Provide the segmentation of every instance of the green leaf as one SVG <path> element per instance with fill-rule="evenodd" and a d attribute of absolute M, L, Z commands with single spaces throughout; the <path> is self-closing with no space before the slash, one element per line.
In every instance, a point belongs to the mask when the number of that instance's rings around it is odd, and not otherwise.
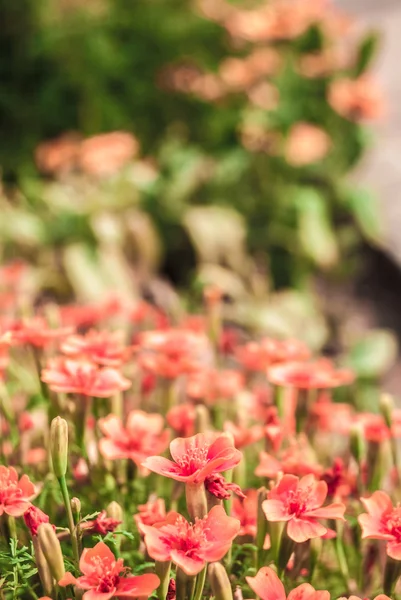
<path fill-rule="evenodd" d="M 361 42 L 357 50 L 357 54 L 355 68 L 355 74 L 357 77 L 364 73 L 368 68 L 377 51 L 378 44 L 380 39 L 378 32 L 371 32 L 364 37 Z"/>
<path fill-rule="evenodd" d="M 378 204 L 375 196 L 365 189 L 351 189 L 346 192 L 346 200 L 347 206 L 352 213 L 363 234 L 371 241 L 378 243 L 380 242 L 382 235 Z"/>
<path fill-rule="evenodd" d="M 355 370 L 356 374 L 362 378 L 375 378 L 380 377 L 388 371 L 396 359 L 398 350 L 396 338 L 392 332 L 378 329 L 368 332 L 364 338 L 356 342 L 350 350 L 345 359 L 346 364 Z"/>
<path fill-rule="evenodd" d="M 296 205 L 298 213 L 298 230 L 299 240 L 304 251 L 314 262 L 322 268 L 328 269 L 334 266 L 338 260 L 338 248 L 337 243 L 324 196 L 312 188 L 298 188 L 296 195 Z"/>

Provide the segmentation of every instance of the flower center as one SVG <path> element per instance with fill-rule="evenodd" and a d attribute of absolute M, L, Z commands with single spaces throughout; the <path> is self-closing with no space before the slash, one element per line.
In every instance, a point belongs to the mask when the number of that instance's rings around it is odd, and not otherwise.
<path fill-rule="evenodd" d="M 2 478 L 0 481 L 0 504 L 4 505 L 6 504 L 10 504 L 24 497 L 22 491 L 15 482 L 11 482 L 6 478 Z"/>
<path fill-rule="evenodd" d="M 177 461 L 182 470 L 184 475 L 190 475 L 192 474 L 204 466 L 207 462 L 207 457 L 209 446 L 205 444 L 204 446 L 191 448 Z"/>
<path fill-rule="evenodd" d="M 293 515 L 297 517 L 301 516 L 307 509 L 308 505 L 308 501 L 310 496 L 310 488 L 304 489 L 290 490 L 289 495 L 287 502 L 287 509 L 288 513 Z"/>
<path fill-rule="evenodd" d="M 401 506 L 397 505 L 388 517 L 385 523 L 386 528 L 390 534 L 394 535 L 397 541 L 401 541 Z"/>
<path fill-rule="evenodd" d="M 162 539 L 169 547 L 183 552 L 190 557 L 194 556 L 206 541 L 204 520 L 198 518 L 194 524 L 189 523 L 182 517 L 180 517 L 175 524 L 164 528 L 166 535 Z"/>

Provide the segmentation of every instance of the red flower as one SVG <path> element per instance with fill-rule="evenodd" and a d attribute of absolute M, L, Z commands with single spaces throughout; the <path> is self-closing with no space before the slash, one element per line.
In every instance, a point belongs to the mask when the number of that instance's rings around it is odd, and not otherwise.
<path fill-rule="evenodd" d="M 101 367 L 85 360 L 75 360 L 59 356 L 49 360 L 45 369 L 42 370 L 41 379 L 48 384 L 50 389 L 56 392 L 73 393 L 96 397 L 109 397 L 116 393 L 127 389 L 131 386 L 131 382 L 123 376 L 118 370 L 107 367 Z"/>
<path fill-rule="evenodd" d="M 291 475 L 284 475 L 275 487 L 268 493 L 268 499 L 264 501 L 262 507 L 268 521 L 277 522 L 287 522 L 287 535 L 296 542 L 300 543 L 312 538 L 325 536 L 327 529 L 317 519 L 343 519 L 345 508 L 343 503 L 334 503 L 324 507 L 322 505 L 327 496 L 327 484 L 323 481 L 317 482 L 313 475 L 307 475 L 301 478 Z"/>
<path fill-rule="evenodd" d="M 86 590 L 82 596 L 83 600 L 108 600 L 114 597 L 128 597 L 132 598 L 149 597 L 160 584 L 159 578 L 154 574 L 147 574 L 139 576 L 127 577 L 122 576 L 126 570 L 123 565 L 123 559 L 116 560 L 112 552 L 105 543 L 99 542 L 94 548 L 85 548 L 80 558 L 79 567 L 83 575 L 76 578 L 69 572 L 58 582 L 60 586 L 74 585 L 81 589 Z"/>
<path fill-rule="evenodd" d="M 234 467 L 240 462 L 242 455 L 234 446 L 231 440 L 225 435 L 200 433 L 189 438 L 177 438 L 170 443 L 170 452 L 174 462 L 163 457 L 153 456 L 146 459 L 142 464 L 151 471 L 182 482 L 201 483 L 211 475 L 216 473 L 225 471 Z"/>
<path fill-rule="evenodd" d="M 17 517 L 22 516 L 31 505 L 30 501 L 35 494 L 35 490 L 34 486 L 27 475 L 23 475 L 18 481 L 18 475 L 16 471 L 13 467 L 6 467 L 0 464 L 0 516 L 5 513 L 10 516 Z"/>
<path fill-rule="evenodd" d="M 275 572 L 269 567 L 262 567 L 258 572 L 255 577 L 245 577 L 251 589 L 263 600 L 330 600 L 330 593 L 327 591 L 317 591 L 309 584 L 305 583 L 292 590 L 289 594 L 287 599 L 284 586 Z"/>
<path fill-rule="evenodd" d="M 139 512 L 135 516 L 134 514 L 134 519 L 139 530 L 141 525 L 146 525 L 151 526 L 155 524 L 166 520 L 166 516 L 165 503 L 163 499 L 159 498 L 150 499 L 146 504 L 137 506 Z"/>
<path fill-rule="evenodd" d="M 354 379 L 354 375 L 352 371 L 348 369 L 335 369 L 330 360 L 322 359 L 315 362 L 308 363 L 300 362 L 293 362 L 274 366 L 269 369 L 267 375 L 270 382 L 278 386 L 293 387 L 299 389 L 315 389 L 332 388 L 345 385 L 352 383 Z"/>
<path fill-rule="evenodd" d="M 31 319 L 28 319 L 15 322 L 11 327 L 1 338 L 0 342 L 11 346 L 24 345 L 31 345 L 39 348 L 43 348 L 54 341 L 69 335 L 75 330 L 71 327 L 65 327 L 57 329 L 51 329 L 48 325 L 47 321 L 43 317 L 37 316 Z"/>
<path fill-rule="evenodd" d="M 170 434 L 169 430 L 163 430 L 164 425 L 164 421 L 162 416 L 158 414 L 149 414 L 139 410 L 129 412 L 125 428 L 117 416 L 111 414 L 104 418 L 99 420 L 99 428 L 106 437 L 100 440 L 99 447 L 102 454 L 106 459 L 111 460 L 122 459 L 126 458 L 130 459 L 139 466 L 146 458 L 155 454 L 164 452 L 169 442 Z"/>
<path fill-rule="evenodd" d="M 120 525 L 122 521 L 107 516 L 105 509 L 93 520 L 85 521 L 80 524 L 80 528 L 83 530 L 90 530 L 89 533 L 98 533 L 102 535 L 105 535 L 110 532 L 114 532 L 116 528 Z"/>
<path fill-rule="evenodd" d="M 45 523 L 49 523 L 49 516 L 42 511 L 34 505 L 30 505 L 23 515 L 24 521 L 32 536 L 36 536 L 38 532 L 38 528 L 41 524 Z"/>
<path fill-rule="evenodd" d="M 157 561 L 172 561 L 188 575 L 193 576 L 198 574 L 204 567 L 206 562 L 214 562 L 222 559 L 231 546 L 232 542 L 237 535 L 241 525 L 238 520 L 227 516 L 222 506 L 215 506 L 210 511 L 208 515 L 202 519 L 197 519 L 194 524 L 190 524 L 179 514 L 175 512 L 170 512 L 165 521 L 154 526 L 141 525 L 140 528 L 145 536 L 145 542 L 149 555 Z"/>
<path fill-rule="evenodd" d="M 394 507 L 390 498 L 384 491 L 375 491 L 370 498 L 361 498 L 361 501 L 368 513 L 359 514 L 358 520 L 362 530 L 362 539 L 377 539 L 388 541 L 386 549 L 388 556 L 396 560 L 401 560 L 401 507 L 399 503 Z"/>
<path fill-rule="evenodd" d="M 122 338 L 123 332 L 117 331 L 115 332 L 91 330 L 84 335 L 73 335 L 69 337 L 62 343 L 60 348 L 63 353 L 74 358 L 83 357 L 92 362 L 100 365 L 112 367 L 118 367 L 129 358 L 130 349 L 124 347 L 122 343 Z"/>

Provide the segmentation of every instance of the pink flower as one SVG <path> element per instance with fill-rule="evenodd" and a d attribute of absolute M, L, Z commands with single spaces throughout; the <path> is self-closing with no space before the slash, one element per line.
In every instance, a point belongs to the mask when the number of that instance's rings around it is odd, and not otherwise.
<path fill-rule="evenodd" d="M 117 520 L 111 517 L 108 517 L 106 511 L 104 510 L 93 520 L 82 522 L 80 526 L 82 530 L 89 530 L 90 533 L 98 533 L 102 535 L 105 535 L 110 532 L 114 532 L 116 528 L 120 525 L 122 521 Z"/>
<path fill-rule="evenodd" d="M 259 596 L 261 600 L 330 600 L 330 595 L 328 591 L 317 591 L 309 584 L 305 583 L 292 590 L 289 594 L 287 598 L 284 586 L 275 572 L 269 567 L 262 567 L 258 572 L 255 577 L 245 577 L 251 589 Z"/>
<path fill-rule="evenodd" d="M 123 565 L 123 559 L 116 560 L 112 552 L 105 543 L 99 542 L 94 548 L 85 548 L 80 558 L 79 567 L 83 575 L 76 578 L 69 572 L 58 582 L 60 586 L 74 585 L 81 589 L 86 590 L 82 596 L 83 600 L 108 600 L 114 597 L 127 597 L 132 598 L 149 597 L 160 584 L 159 578 L 154 574 L 148 574 L 130 577 L 123 577 L 126 570 Z"/>
<path fill-rule="evenodd" d="M 231 546 L 232 542 L 237 535 L 241 525 L 238 520 L 227 516 L 222 506 L 214 506 L 207 516 L 202 519 L 197 519 L 194 524 L 190 524 L 179 514 L 175 512 L 170 512 L 165 521 L 154 526 L 141 525 L 140 528 L 145 536 L 145 542 L 149 555 L 157 561 L 172 561 L 188 575 L 193 576 L 198 574 L 204 567 L 206 562 L 214 562 L 222 559 Z"/>
<path fill-rule="evenodd" d="M 232 510 L 232 516 L 239 520 L 241 526 L 238 535 L 242 536 L 247 535 L 254 537 L 256 537 L 257 527 L 257 505 L 258 491 L 255 489 L 246 490 L 246 497 L 242 499 L 236 497 L 233 499 Z"/>
<path fill-rule="evenodd" d="M 359 514 L 358 520 L 362 530 L 362 539 L 376 539 L 388 541 L 386 549 L 388 556 L 396 560 L 401 560 L 401 506 L 398 504 L 394 507 L 390 498 L 384 491 L 375 491 L 370 498 L 361 498 L 361 501 L 368 513 Z"/>
<path fill-rule="evenodd" d="M 293 387 L 299 389 L 313 389 L 334 388 L 352 383 L 354 379 L 354 373 L 349 369 L 335 369 L 333 364 L 328 359 L 321 359 L 315 362 L 291 362 L 274 366 L 269 369 L 267 375 L 269 381 L 275 385 Z"/>
<path fill-rule="evenodd" d="M 35 490 L 34 486 L 27 475 L 23 475 L 19 480 L 16 470 L 12 467 L 7 468 L 0 464 L 0 516 L 6 514 L 14 517 L 18 517 L 23 515 L 31 505 L 30 501 L 35 494 Z"/>
<path fill-rule="evenodd" d="M 100 367 L 93 363 L 86 360 L 75 360 L 59 356 L 49 360 L 46 366 L 42 371 L 41 380 L 48 384 L 50 389 L 56 392 L 72 393 L 95 397 L 103 397 L 107 398 L 113 395 L 119 391 L 125 390 L 131 387 L 131 383 L 128 379 L 124 378 L 118 370 L 108 367 Z"/>
<path fill-rule="evenodd" d="M 117 172 L 131 160 L 139 152 L 139 145 L 138 141 L 130 132 L 119 131 L 95 135 L 82 141 L 79 149 L 78 160 L 78 164 L 81 170 L 90 176 L 101 177 L 106 177 L 112 175 Z"/>
<path fill-rule="evenodd" d="M 328 94 L 328 101 L 332 108 L 343 117 L 351 120 L 376 119 L 384 115 L 384 104 L 383 97 L 377 83 L 367 76 L 363 75 L 357 79 L 349 79 L 347 78 L 337 79 L 331 82 Z"/>
<path fill-rule="evenodd" d="M 24 513 L 23 517 L 26 525 L 30 532 L 32 536 L 36 536 L 38 532 L 38 526 L 44 523 L 49 523 L 49 516 L 42 511 L 34 505 L 30 505 Z"/>
<path fill-rule="evenodd" d="M 118 367 L 128 359 L 130 353 L 130 349 L 123 346 L 122 341 L 122 336 L 123 332 L 117 331 L 115 332 L 91 330 L 84 335 L 73 335 L 64 340 L 60 348 L 63 353 L 74 358 L 79 357 L 83 357 L 92 362 L 100 365 L 112 367 Z"/>
<path fill-rule="evenodd" d="M 247 426 L 243 424 L 241 425 L 237 425 L 234 423 L 227 420 L 224 424 L 224 430 L 232 434 L 234 439 L 235 448 L 239 449 L 252 444 L 260 440 L 264 437 L 264 427 L 260 425 Z"/>
<path fill-rule="evenodd" d="M 138 505 L 138 513 L 134 515 L 134 520 L 139 530 L 142 525 L 146 525 L 151 526 L 155 524 L 166 520 L 166 513 L 165 504 L 164 500 L 160 498 L 155 498 L 149 500 L 146 504 Z"/>
<path fill-rule="evenodd" d="M 335 503 L 322 507 L 327 495 L 327 484 L 323 481 L 317 482 L 313 475 L 307 475 L 301 478 L 291 475 L 284 475 L 280 481 L 271 490 L 268 495 L 268 499 L 264 501 L 262 507 L 268 521 L 277 522 L 287 522 L 287 534 L 293 541 L 300 543 L 312 538 L 324 536 L 328 530 L 317 519 L 344 519 L 345 506 L 341 503 Z"/>
<path fill-rule="evenodd" d="M 174 462 L 163 457 L 153 456 L 146 459 L 141 465 L 158 474 L 180 481 L 191 483 L 203 483 L 210 475 L 230 469 L 239 463 L 242 457 L 241 452 L 236 449 L 228 436 L 219 434 L 205 434 L 201 433 L 188 438 L 177 438 L 170 443 L 170 452 Z"/>
<path fill-rule="evenodd" d="M 320 161 L 326 156 L 331 146 L 331 142 L 327 133 L 322 129 L 309 123 L 303 122 L 299 122 L 292 126 L 286 141 L 285 154 L 286 161 L 293 166 L 299 167 Z"/>
<path fill-rule="evenodd" d="M 158 453 L 162 453 L 167 447 L 170 437 L 170 432 L 163 429 L 164 425 L 164 421 L 162 416 L 158 414 L 149 414 L 143 411 L 135 410 L 129 413 L 125 427 L 117 416 L 111 414 L 104 418 L 99 420 L 99 427 L 101 431 L 106 437 L 100 440 L 99 447 L 102 454 L 107 460 L 113 460 L 126 458 L 130 459 L 139 466 L 148 457 Z"/>
<path fill-rule="evenodd" d="M 57 329 L 51 329 L 46 321 L 43 317 L 37 316 L 31 319 L 28 319 L 15 322 L 9 330 L 2 336 L 0 340 L 2 344 L 6 344 L 11 346 L 26 345 L 31 345 L 40 348 L 42 348 L 59 339 L 69 335 L 74 332 L 72 327 L 65 327 Z"/>

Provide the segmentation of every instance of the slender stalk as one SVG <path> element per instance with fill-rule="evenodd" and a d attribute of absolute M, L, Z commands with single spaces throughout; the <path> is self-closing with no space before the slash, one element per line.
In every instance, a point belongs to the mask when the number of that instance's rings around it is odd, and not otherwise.
<path fill-rule="evenodd" d="M 79 546 L 77 536 L 77 530 L 75 525 L 72 511 L 70 501 L 66 480 L 64 475 L 58 479 L 63 498 L 64 504 L 66 509 L 70 532 L 72 548 L 75 561 L 78 566 L 79 560 Z"/>
<path fill-rule="evenodd" d="M 207 566 L 205 566 L 203 570 L 199 573 L 196 579 L 195 592 L 194 590 L 193 600 L 201 600 L 204 587 L 206 579 L 207 570 Z"/>

